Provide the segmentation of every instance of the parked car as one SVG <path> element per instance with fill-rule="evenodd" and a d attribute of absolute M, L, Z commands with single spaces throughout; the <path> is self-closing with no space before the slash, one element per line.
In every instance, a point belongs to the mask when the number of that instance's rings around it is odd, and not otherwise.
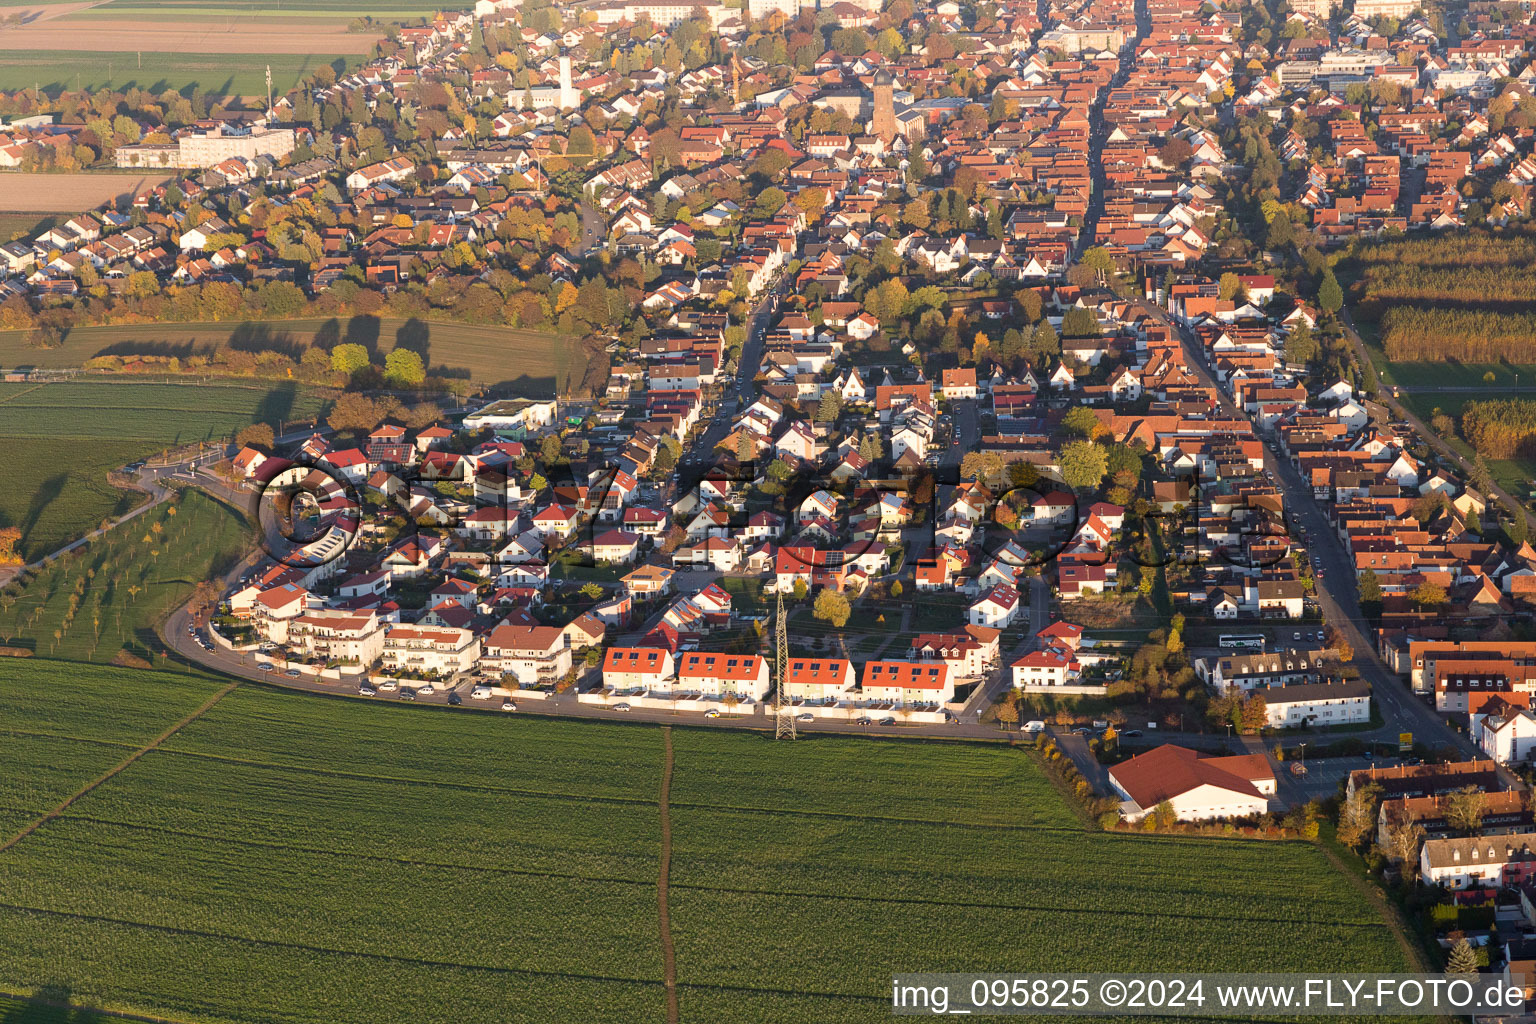
<path fill-rule="evenodd" d="M 721 713 L 718 709 L 711 709 L 705 712 L 705 717 L 711 719 L 720 717 Z"/>
<path fill-rule="evenodd" d="M 807 712 L 796 716 L 796 720 L 800 722 L 810 722 L 815 720 L 815 716 L 812 714 Z"/>
<path fill-rule="evenodd" d="M 406 687 L 400 694 L 400 700 L 413 701 L 416 699 L 416 692 Z"/>
<path fill-rule="evenodd" d="M 358 694 L 364 696 L 376 696 L 377 691 L 374 689 L 365 685 L 359 687 Z"/>
<path fill-rule="evenodd" d="M 261 671 L 271 672 L 276 671 L 276 666 L 270 663 L 264 663 L 259 666 Z"/>
<path fill-rule="evenodd" d="M 286 670 L 285 675 L 291 678 L 299 678 L 301 675 L 301 671 L 296 668 L 291 668 Z"/>
<path fill-rule="evenodd" d="M 462 705 L 463 701 L 461 695 L 456 692 L 451 692 L 448 697 L 448 704 L 451 706 L 457 706 Z"/>
<path fill-rule="evenodd" d="M 1136 729 L 1131 729 L 1123 732 L 1119 735 L 1126 738 L 1138 738 L 1143 736 L 1143 731 Z"/>
<path fill-rule="evenodd" d="M 515 712 L 517 708 L 514 702 L 509 699 L 505 699 L 501 705 L 501 709 L 505 712 Z"/>
<path fill-rule="evenodd" d="M 418 687 L 417 688 L 416 693 L 421 696 L 430 696 L 436 693 L 435 688 L 431 683 L 425 683 Z"/>
<path fill-rule="evenodd" d="M 884 725 L 894 725 L 896 720 L 893 716 L 888 716 L 880 719 L 879 724 Z"/>
<path fill-rule="evenodd" d="M 385 692 L 395 692 L 398 688 L 398 683 L 393 680 L 386 680 L 380 684 L 379 689 Z"/>
<path fill-rule="evenodd" d="M 631 706 L 627 703 L 617 703 L 612 706 L 612 710 L 619 712 L 628 712 L 632 710 Z"/>

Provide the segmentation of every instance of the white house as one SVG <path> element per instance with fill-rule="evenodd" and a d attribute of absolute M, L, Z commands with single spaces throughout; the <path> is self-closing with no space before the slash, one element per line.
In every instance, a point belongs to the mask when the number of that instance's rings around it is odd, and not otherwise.
<path fill-rule="evenodd" d="M 1120 812 L 1127 820 L 1138 821 L 1166 800 L 1179 820 L 1198 820 L 1255 815 L 1267 811 L 1277 783 L 1266 757 L 1260 754 L 1219 757 L 1204 756 L 1193 750 L 1168 743 L 1108 769 L 1113 787 L 1123 799 Z"/>
<path fill-rule="evenodd" d="M 1528 709 L 1505 705 L 1499 713 L 1474 716 L 1474 736 L 1479 748 L 1501 764 L 1527 763 L 1536 749 L 1536 717 Z"/>
<path fill-rule="evenodd" d="M 677 664 L 677 688 L 686 692 L 697 692 L 707 696 L 720 697 L 732 694 L 737 697 L 760 701 L 766 694 L 770 685 L 767 661 L 762 656 L 717 652 L 688 652 L 681 655 Z"/>
<path fill-rule="evenodd" d="M 1020 596 L 1016 587 L 1000 582 L 970 606 L 968 610 L 968 621 L 973 625 L 1005 629 L 1012 624 L 1020 609 Z"/>
<path fill-rule="evenodd" d="M 1011 667 L 1013 688 L 1028 692 L 1051 692 L 1070 685 L 1075 690 L 1081 667 L 1075 657 L 1061 648 L 1035 650 L 1026 654 L 1012 663 Z"/>
<path fill-rule="evenodd" d="M 674 673 L 674 665 L 671 653 L 661 648 L 614 647 L 607 651 L 603 666 L 603 681 L 605 687 L 616 690 L 647 689 L 669 687 Z"/>
<path fill-rule="evenodd" d="M 1276 728 L 1327 726 L 1368 723 L 1370 719 L 1370 685 L 1363 680 L 1342 680 L 1300 684 L 1259 690 L 1266 703 L 1269 727 Z"/>
<path fill-rule="evenodd" d="M 1439 885 L 1455 890 L 1474 888 L 1498 888 L 1530 874 L 1536 858 L 1536 833 L 1523 832 L 1504 835 L 1430 839 L 1425 841 L 1420 850 L 1421 879 L 1428 885 Z"/>
<path fill-rule="evenodd" d="M 846 697 L 855 684 L 855 677 L 852 663 L 846 659 L 820 658 L 794 658 L 789 661 L 784 682 L 784 697 L 791 700 L 808 700 L 812 701 L 835 700 Z"/>
<path fill-rule="evenodd" d="M 898 704 L 940 704 L 950 702 L 954 696 L 954 684 L 945 665 L 937 662 L 872 661 L 865 663 L 862 681 L 862 692 L 865 699 L 893 701 Z"/>

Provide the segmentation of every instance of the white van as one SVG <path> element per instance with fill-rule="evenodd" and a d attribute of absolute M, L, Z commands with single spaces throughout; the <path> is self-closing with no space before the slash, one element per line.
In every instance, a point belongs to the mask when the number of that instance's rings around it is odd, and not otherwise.
<path fill-rule="evenodd" d="M 489 700 L 492 696 L 492 689 L 488 686 L 476 686 L 472 691 L 471 695 L 472 699 L 481 700 Z"/>
<path fill-rule="evenodd" d="M 1024 723 L 1022 729 L 1025 733 L 1034 734 L 1040 734 L 1045 730 L 1046 724 L 1040 720 L 1035 720 Z"/>

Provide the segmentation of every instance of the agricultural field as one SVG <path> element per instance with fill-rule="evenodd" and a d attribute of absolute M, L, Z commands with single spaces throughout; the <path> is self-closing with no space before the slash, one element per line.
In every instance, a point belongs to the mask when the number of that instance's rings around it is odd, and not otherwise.
<path fill-rule="evenodd" d="M 170 89 L 182 91 L 198 88 L 215 95 L 265 96 L 265 67 L 271 65 L 274 92 L 284 93 L 325 64 L 344 70 L 348 59 L 330 54 L 188 53 L 152 51 L 114 53 L 71 48 L 67 49 L 8 51 L 0 65 L 0 90 L 19 90 L 36 86 L 49 93 L 80 89 L 126 89 L 134 86 L 157 93 Z"/>
<path fill-rule="evenodd" d="M 1313 845 L 1086 832 L 1026 752 L 1006 746 L 816 738 L 787 747 L 755 734 L 493 715 L 340 700 L 241 684 L 163 742 L 0 854 L 0 990 L 25 996 L 44 987 L 84 1003 L 190 1022 L 378 1022 L 662 1020 L 666 1011 L 657 899 L 662 837 L 659 797 L 668 744 L 672 750 L 669 897 L 681 1020 L 718 1022 L 878 1021 L 890 1017 L 882 1000 L 892 970 L 1030 969 L 1403 970 L 1410 965 L 1392 930 Z M 20 701 L 34 735 L 0 734 L 20 768 L 0 778 L 0 823 L 19 830 L 40 807 L 85 783 L 156 732 L 152 707 L 164 694 L 163 729 L 218 692 L 214 683 L 141 670 L 70 669 L 36 658 L 0 676 L 0 702 Z M 96 702 L 124 709 L 105 722 Z"/>
<path fill-rule="evenodd" d="M 432 373 L 449 377 L 467 377 L 475 382 L 527 397 L 547 397 L 566 388 L 569 378 L 579 379 L 583 369 L 578 341 L 567 336 L 504 327 L 358 316 L 342 321 L 338 319 L 227 323 L 164 323 L 77 327 L 70 330 L 60 345 L 45 350 L 27 344 L 27 331 L 0 331 L 0 367 L 26 366 L 48 369 L 79 367 L 94 356 L 144 354 L 188 356 L 224 345 L 255 351 L 264 349 L 298 354 L 312 344 L 360 343 L 374 352 L 376 363 L 401 343 L 422 355 Z"/>
<path fill-rule="evenodd" d="M 0 640 L 12 646 L 32 647 L 36 656 L 109 664 L 122 650 L 145 660 L 152 655 L 154 623 L 188 598 L 199 582 L 213 578 L 233 565 L 247 546 L 249 534 L 244 516 L 195 489 L 121 524 L 67 556 L 53 561 L 17 594 L 15 583 L 0 593 Z"/>
<path fill-rule="evenodd" d="M 6 453 L 7 484 L 0 492 L 0 525 L 18 525 L 24 531 L 20 551 L 29 561 L 54 550 L 143 500 L 142 494 L 115 489 L 106 482 L 107 472 L 170 446 L 228 436 L 252 422 L 278 422 L 317 415 L 323 406 L 316 393 L 296 386 L 160 384 L 126 380 L 34 384 L 0 384 L 0 449 Z"/>
<path fill-rule="evenodd" d="M 138 72 L 136 52 L 170 50 L 187 54 L 310 54 L 364 56 L 371 54 L 379 34 L 348 31 L 346 25 L 335 21 L 264 18 L 259 20 L 233 13 L 225 16 L 177 17 L 174 23 L 152 20 L 147 14 L 136 17 L 106 16 L 95 10 L 12 28 L 0 28 L 0 47 L 14 53 L 38 50 L 75 50 L 122 54 L 128 69 Z"/>
<path fill-rule="evenodd" d="M 0 211 L 14 211 L 26 213 L 8 214 L 0 223 L 0 234 L 8 237 L 11 232 L 3 229 L 5 225 L 21 225 L 17 230 L 39 223 L 45 213 L 76 214 L 94 209 L 106 203 L 129 199 L 171 178 L 163 173 L 124 172 L 112 173 L 28 173 L 7 171 L 0 174 Z"/>

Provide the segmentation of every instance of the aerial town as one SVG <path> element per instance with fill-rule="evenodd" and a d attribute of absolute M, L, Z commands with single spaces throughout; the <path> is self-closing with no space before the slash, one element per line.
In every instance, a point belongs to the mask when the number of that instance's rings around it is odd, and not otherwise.
<path fill-rule="evenodd" d="M 256 98 L 142 89 L 0 92 L 0 170 L 145 174 L 143 188 L 0 243 L 0 346 L 0 410 L 40 387 L 202 387 L 215 380 L 323 395 L 323 404 L 113 466 L 113 482 L 167 500 L 197 490 L 245 513 L 253 540 L 153 624 L 142 663 L 355 705 L 436 705 L 438 717 L 515 728 L 534 718 L 872 744 L 914 739 L 1026 751 L 1084 829 L 1313 845 L 1384 897 L 1421 970 L 1490 974 L 1536 995 L 1536 550 L 1527 539 L 1536 506 L 1536 368 L 1536 270 L 1536 23 L 1526 2 L 1099 0 L 697 0 L 478 1 L 471 9 L 396 20 L 367 58 Z M 47 605 L 68 550 L 17 566 L 5 599 Z M 42 663 L 67 641 L 75 605 L 52 638 L 16 615 L 16 655 Z"/>

